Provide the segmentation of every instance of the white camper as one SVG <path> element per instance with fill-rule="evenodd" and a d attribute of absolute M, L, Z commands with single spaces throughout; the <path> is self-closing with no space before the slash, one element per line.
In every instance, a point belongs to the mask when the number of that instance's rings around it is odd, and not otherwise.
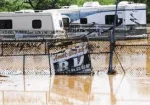
<path fill-rule="evenodd" d="M 37 12 L 29 11 L 22 11 L 10 12 L 6 12 L 0 13 L 0 37 L 12 37 L 21 38 L 25 37 L 46 38 L 53 38 L 64 37 L 64 32 L 62 18 L 61 14 L 59 12 L 52 10 L 50 11 Z"/>
<path fill-rule="evenodd" d="M 115 14 L 116 5 L 102 5 L 98 4 L 98 2 L 87 2 L 83 4 L 83 7 L 74 8 L 62 9 L 57 10 L 64 16 L 63 20 L 64 20 L 65 27 L 69 27 L 69 29 L 71 32 L 70 27 L 74 27 L 72 29 L 73 34 L 75 31 L 76 30 L 81 32 L 84 34 L 86 34 L 90 32 L 89 28 L 91 28 L 91 25 L 95 24 L 94 27 L 99 29 L 95 30 L 96 31 L 102 33 L 113 25 Z M 133 3 L 125 1 L 118 3 L 117 19 L 117 23 L 118 27 L 116 29 L 123 34 L 123 31 L 125 34 L 123 35 L 132 34 L 145 34 L 146 32 L 146 5 L 141 3 Z M 80 28 L 84 28 L 85 29 L 89 26 L 89 27 L 87 31 Z M 139 31 L 139 28 L 140 29 L 142 30 Z M 66 18 L 67 16 L 69 18 Z M 86 28 L 84 27 L 85 25 L 86 27 Z M 134 32 L 133 30 L 134 28 Z M 136 30 L 137 28 L 138 30 Z M 65 16 L 66 14 L 66 17 Z M 66 23 L 67 22 L 69 23 Z M 92 29 L 93 31 L 93 28 Z"/>

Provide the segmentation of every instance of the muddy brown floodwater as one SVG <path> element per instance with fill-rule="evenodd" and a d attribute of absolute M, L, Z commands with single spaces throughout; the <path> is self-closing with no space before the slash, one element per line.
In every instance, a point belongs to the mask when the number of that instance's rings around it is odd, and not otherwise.
<path fill-rule="evenodd" d="M 28 75 L 24 76 L 20 75 L 12 75 L 8 77 L 4 77 L 0 78 L 0 105 L 149 105 L 150 101 L 150 77 L 149 75 L 145 76 L 139 76 L 125 75 L 119 74 L 112 76 L 105 75 L 103 74 L 104 75 L 84 76 L 54 76 L 50 77 L 45 75 L 44 76 L 40 75 L 41 76 L 35 75 Z"/>

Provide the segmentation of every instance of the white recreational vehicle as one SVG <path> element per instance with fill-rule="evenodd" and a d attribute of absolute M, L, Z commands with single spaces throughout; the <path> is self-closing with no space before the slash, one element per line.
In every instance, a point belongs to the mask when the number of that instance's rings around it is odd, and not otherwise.
<path fill-rule="evenodd" d="M 113 21 L 114 21 L 116 5 L 101 5 L 97 2 L 87 2 L 83 4 L 83 7 L 69 8 L 62 8 L 58 10 L 63 16 L 64 26 L 66 27 L 67 31 L 71 33 L 70 35 L 72 35 L 76 32 L 79 32 L 75 35 L 79 35 L 79 33 L 83 34 L 94 33 L 92 32 L 96 32 L 100 33 L 96 35 L 101 35 L 101 34 L 106 32 L 113 25 Z M 121 32 L 124 36 L 129 35 L 145 34 L 146 32 L 146 6 L 145 4 L 137 3 L 133 3 L 125 1 L 123 1 L 118 4 L 117 15 L 117 23 L 116 34 L 117 32 L 119 33 Z"/>
<path fill-rule="evenodd" d="M 51 11 L 47 11 L 37 12 L 37 13 L 32 10 L 20 10 L 22 11 L 10 12 L 4 12 L 0 13 L 0 37 L 9 37 L 22 38 L 27 37 L 44 38 L 54 38 L 65 37 L 63 26 L 62 17 L 60 13 L 56 11 L 52 10 Z"/>

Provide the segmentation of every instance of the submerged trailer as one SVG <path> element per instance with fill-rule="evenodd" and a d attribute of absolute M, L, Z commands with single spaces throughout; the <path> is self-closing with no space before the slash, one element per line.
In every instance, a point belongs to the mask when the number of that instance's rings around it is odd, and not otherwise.
<path fill-rule="evenodd" d="M 91 37 L 102 35 L 103 35 L 108 32 L 107 30 L 111 29 L 110 27 L 114 26 L 113 25 L 115 14 L 116 5 L 101 5 L 97 2 L 88 2 L 84 3 L 83 7 L 72 6 L 67 8 L 58 9 L 58 10 L 63 16 L 63 20 L 66 31 L 67 29 L 68 34 L 77 36 L 80 35 L 91 35 Z M 133 3 L 125 1 L 118 3 L 117 18 L 117 23 L 116 34 L 124 36 L 133 35 L 137 35 L 146 34 L 146 6 L 145 4 L 137 3 Z"/>
<path fill-rule="evenodd" d="M 7 12 L 1 12 L 0 15 L 0 38 L 64 38 L 65 36 L 63 25 L 62 18 L 61 14 L 59 12 L 52 10 L 47 12 L 41 11 L 43 12 L 37 12 L 37 13 L 32 11 L 26 10 L 25 11 Z"/>

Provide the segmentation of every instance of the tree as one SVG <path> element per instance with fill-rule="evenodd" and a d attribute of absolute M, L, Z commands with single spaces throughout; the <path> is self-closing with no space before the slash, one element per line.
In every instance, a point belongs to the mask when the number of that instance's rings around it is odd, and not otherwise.
<path fill-rule="evenodd" d="M 67 6 L 75 4 L 75 5 L 79 5 L 79 6 L 83 5 L 84 2 L 91 1 L 99 1 L 101 5 L 102 4 L 114 4 L 115 2 L 115 0 L 25 0 L 26 3 L 29 3 L 32 8 L 36 10 L 39 9 L 49 9 L 58 8 L 62 6 Z"/>
<path fill-rule="evenodd" d="M 5 4 L 5 0 L 1 0 L 0 3 L 0 5 L 2 8 Z"/>
<path fill-rule="evenodd" d="M 29 3 L 32 8 L 32 9 L 37 10 L 49 9 L 54 8 L 58 8 L 58 1 L 60 0 L 26 0 L 25 3 Z"/>
<path fill-rule="evenodd" d="M 3 11 L 4 9 L 5 4 L 5 0 L 1 0 L 0 3 L 0 7 L 1 7 L 0 11 Z"/>
<path fill-rule="evenodd" d="M 16 11 L 21 9 L 25 7 L 26 8 L 30 6 L 24 5 L 22 4 L 24 4 L 23 0 L 0 0 L 0 11 Z"/>

